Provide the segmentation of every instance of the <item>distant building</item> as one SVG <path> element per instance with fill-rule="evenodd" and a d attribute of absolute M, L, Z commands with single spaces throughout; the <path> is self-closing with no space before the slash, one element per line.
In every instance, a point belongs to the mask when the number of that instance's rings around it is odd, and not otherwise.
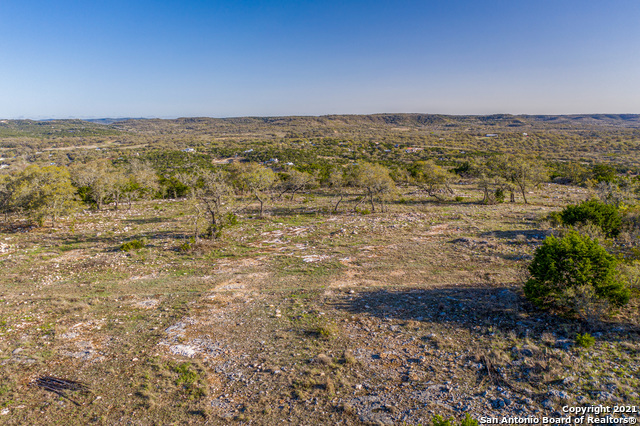
<path fill-rule="evenodd" d="M 485 137 L 496 137 L 499 135 L 495 134 L 486 134 Z"/>
<path fill-rule="evenodd" d="M 423 150 L 423 148 L 415 147 L 410 147 L 405 150 L 405 152 L 409 153 L 413 153 L 418 152 L 422 150 Z"/>
<path fill-rule="evenodd" d="M 187 148 L 182 150 L 184 152 L 195 152 L 195 149 L 193 148 Z"/>

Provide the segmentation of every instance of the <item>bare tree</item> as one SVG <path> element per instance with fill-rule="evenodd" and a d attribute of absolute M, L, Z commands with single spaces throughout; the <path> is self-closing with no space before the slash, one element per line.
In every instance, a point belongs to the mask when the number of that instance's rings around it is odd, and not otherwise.
<path fill-rule="evenodd" d="M 237 173 L 236 184 L 250 192 L 258 201 L 260 204 L 260 217 L 263 217 L 264 211 L 264 202 L 268 199 L 270 191 L 278 179 L 276 174 L 271 169 L 256 163 L 248 163 L 242 165 Z"/>
<path fill-rule="evenodd" d="M 282 197 L 285 193 L 289 192 L 291 196 L 290 200 L 293 201 L 294 197 L 297 192 L 306 190 L 308 188 L 313 187 L 318 184 L 316 177 L 309 173 L 292 169 L 287 174 L 286 178 L 281 183 L 281 191 L 277 198 Z"/>
<path fill-rule="evenodd" d="M 333 211 L 337 212 L 340 204 L 344 198 L 346 194 L 347 186 L 347 182 L 345 176 L 344 170 L 338 169 L 332 171 L 327 181 L 327 184 L 331 189 L 337 193 L 338 198 L 335 204 Z"/>
<path fill-rule="evenodd" d="M 231 186 L 228 182 L 228 177 L 220 171 L 207 171 L 200 173 L 200 179 L 201 183 L 196 191 L 196 198 L 202 206 L 204 210 L 209 217 L 209 227 L 207 231 L 211 239 L 217 238 L 222 230 L 224 214 L 228 211 L 232 197 L 232 190 Z"/>

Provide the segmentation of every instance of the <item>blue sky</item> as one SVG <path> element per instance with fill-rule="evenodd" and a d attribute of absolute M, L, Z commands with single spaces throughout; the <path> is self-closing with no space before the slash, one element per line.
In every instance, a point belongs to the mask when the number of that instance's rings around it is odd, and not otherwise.
<path fill-rule="evenodd" d="M 533 114 L 602 113 L 640 113 L 640 3 L 636 0 L 557 0 L 325 1 L 242 1 L 56 0 L 3 0 L 0 5 L 0 118 L 136 117 L 308 115 L 349 113 L 412 112 L 458 114 L 523 113 Z"/>

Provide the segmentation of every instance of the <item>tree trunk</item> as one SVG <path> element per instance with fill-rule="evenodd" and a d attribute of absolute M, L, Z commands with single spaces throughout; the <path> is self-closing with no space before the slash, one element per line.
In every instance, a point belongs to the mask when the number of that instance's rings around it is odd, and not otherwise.
<path fill-rule="evenodd" d="M 341 194 L 340 197 L 337 202 L 334 208 L 334 212 L 337 212 L 338 211 L 338 207 L 341 202 L 343 199 L 344 198 L 344 194 Z"/>
<path fill-rule="evenodd" d="M 259 217 L 262 218 L 263 216 L 263 208 L 264 200 L 260 198 L 256 193 L 255 195 L 260 204 L 260 213 Z"/>
<path fill-rule="evenodd" d="M 523 186 L 521 186 L 521 191 L 525 204 L 529 204 L 528 203 L 525 193 L 525 187 Z"/>
<path fill-rule="evenodd" d="M 513 190 L 510 190 L 510 202 L 513 203 L 515 202 L 515 194 Z"/>
<path fill-rule="evenodd" d="M 211 223 L 210 230 L 211 232 L 210 239 L 215 239 L 218 230 L 218 226 L 215 213 L 214 211 L 210 211 L 211 217 Z"/>

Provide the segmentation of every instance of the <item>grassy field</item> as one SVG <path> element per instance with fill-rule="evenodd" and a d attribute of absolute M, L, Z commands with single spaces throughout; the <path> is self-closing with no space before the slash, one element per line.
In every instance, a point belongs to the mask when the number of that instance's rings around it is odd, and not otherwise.
<path fill-rule="evenodd" d="M 545 183 L 528 204 L 480 205 L 481 192 L 471 184 L 454 187 L 463 202 L 441 203 L 409 191 L 385 213 L 364 214 L 345 211 L 329 214 L 332 200 L 320 194 L 302 194 L 293 203 L 281 201 L 268 207 L 267 216 L 259 218 L 253 204 L 239 213 L 239 223 L 226 229 L 221 239 L 189 244 L 192 231 L 183 200 L 159 200 L 136 203 L 129 209 L 81 212 L 60 222 L 56 228 L 6 225 L 0 234 L 0 421 L 4 424 L 347 424 L 429 424 L 433 416 L 551 415 L 563 405 L 640 405 L 638 298 L 606 323 L 593 330 L 578 322 L 539 312 L 523 299 L 524 270 L 537 246 L 553 231 L 543 220 L 549 212 L 588 197 L 587 189 Z M 39 386 L 47 376 L 78 382 L 87 387 L 50 392 Z M 576 335 L 587 330 L 597 338 L 594 346 L 588 349 L 575 345 Z M 126 252 L 119 247 L 131 240 L 143 241 L 143 247 Z"/>

